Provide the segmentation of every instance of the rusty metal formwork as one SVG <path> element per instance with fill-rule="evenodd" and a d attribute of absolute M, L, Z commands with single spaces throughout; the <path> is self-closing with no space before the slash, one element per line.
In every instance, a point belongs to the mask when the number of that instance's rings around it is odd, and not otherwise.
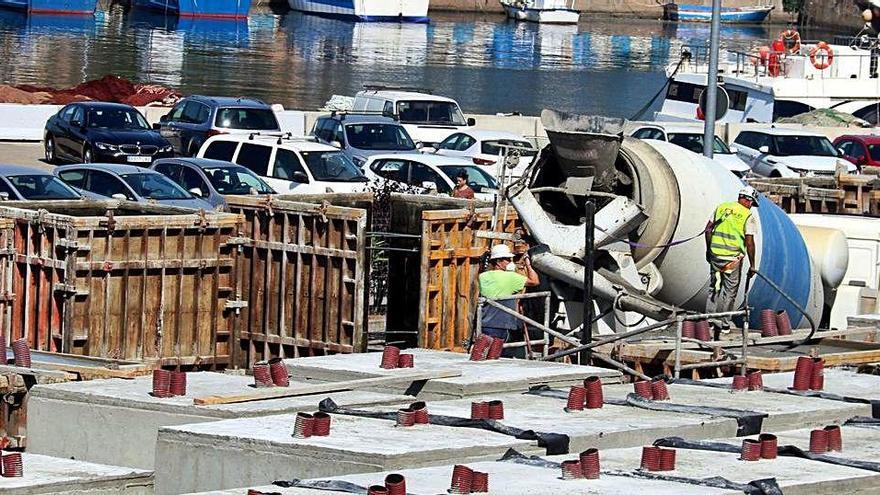
<path fill-rule="evenodd" d="M 481 267 L 481 258 L 493 243 L 502 242 L 498 233 L 511 234 L 522 230 L 522 225 L 512 208 L 498 217 L 496 225 L 492 226 L 492 210 L 488 208 L 473 210 L 422 211 L 422 232 L 420 262 L 421 281 L 419 293 L 419 347 L 465 352 L 464 343 L 471 335 L 479 291 L 477 280 Z"/>
<path fill-rule="evenodd" d="M 69 202 L 13 203 L 17 207 L 0 206 L 0 219 L 11 223 L 3 250 L 6 261 L 4 301 L 11 299 L 9 314 L 9 339 L 26 338 L 33 349 L 115 359 L 137 360 L 167 366 L 225 367 L 233 362 L 234 313 L 226 308 L 235 305 L 234 247 L 228 243 L 238 230 L 241 219 L 237 214 L 199 213 L 177 208 L 149 207 L 123 202 Z"/>
<path fill-rule="evenodd" d="M 365 232 L 367 213 L 362 209 L 290 201 L 273 197 L 234 196 L 227 198 L 231 211 L 243 215 L 243 227 L 237 240 L 239 251 L 236 266 L 240 297 L 248 303 L 242 306 L 238 337 L 245 352 L 237 364 L 242 366 L 273 357 L 294 357 L 335 353 L 363 352 L 366 346 L 365 329 Z"/>

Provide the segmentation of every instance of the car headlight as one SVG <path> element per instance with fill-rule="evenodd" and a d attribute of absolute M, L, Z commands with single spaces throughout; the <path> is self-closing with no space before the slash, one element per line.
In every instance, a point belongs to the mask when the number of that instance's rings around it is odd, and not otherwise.
<path fill-rule="evenodd" d="M 117 145 L 99 142 L 95 143 L 95 144 L 98 149 L 106 151 L 117 151 L 119 150 L 119 146 Z"/>

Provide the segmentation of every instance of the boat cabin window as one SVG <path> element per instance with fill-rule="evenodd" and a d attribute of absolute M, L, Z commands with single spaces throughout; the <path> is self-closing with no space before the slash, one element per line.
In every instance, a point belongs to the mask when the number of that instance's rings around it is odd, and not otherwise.
<path fill-rule="evenodd" d="M 864 107 L 852 113 L 855 117 L 863 119 L 871 124 L 876 126 L 880 121 L 880 104 L 876 103 Z"/>
<path fill-rule="evenodd" d="M 776 100 L 773 109 L 773 121 L 783 118 L 791 117 L 812 111 L 814 108 L 808 105 L 799 102 L 782 100 Z"/>
<path fill-rule="evenodd" d="M 699 98 L 704 88 L 693 84 L 673 81 L 671 82 L 667 91 L 667 99 L 671 100 L 695 103 L 699 103 Z"/>
<path fill-rule="evenodd" d="M 664 136 L 662 131 L 658 129 L 654 128 L 643 128 L 636 131 L 632 136 L 638 139 L 664 140 Z"/>

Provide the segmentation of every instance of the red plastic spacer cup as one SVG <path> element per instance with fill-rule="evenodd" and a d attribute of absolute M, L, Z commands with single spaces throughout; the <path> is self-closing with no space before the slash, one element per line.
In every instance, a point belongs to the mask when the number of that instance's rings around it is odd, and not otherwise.
<path fill-rule="evenodd" d="M 272 383 L 277 386 L 285 387 L 289 386 L 289 378 L 288 369 L 281 358 L 273 358 L 268 361 L 270 375 Z"/>
<path fill-rule="evenodd" d="M 754 371 L 747 374 L 748 385 L 748 389 L 752 391 L 760 391 L 764 389 L 763 382 L 762 371 Z"/>
<path fill-rule="evenodd" d="M 499 359 L 502 355 L 503 351 L 504 340 L 496 337 L 493 337 L 490 345 L 488 351 L 486 359 L 491 360 L 495 360 Z"/>
<path fill-rule="evenodd" d="M 586 390 L 586 409 L 595 409 L 602 408 L 604 404 L 603 386 L 600 378 L 595 376 L 587 378 L 584 383 Z"/>
<path fill-rule="evenodd" d="M 14 452 L 2 456 L 2 477 L 23 477 L 23 464 L 21 454 L 16 452 Z"/>
<path fill-rule="evenodd" d="M 498 420 L 504 420 L 504 409 L 503 402 L 499 400 L 493 400 L 488 402 L 488 415 L 489 419 Z"/>
<path fill-rule="evenodd" d="M 579 460 L 566 460 L 561 463 L 561 472 L 563 480 L 578 479 L 583 478 L 583 474 L 580 462 Z"/>
<path fill-rule="evenodd" d="M 313 421 L 312 436 L 329 436 L 330 432 L 331 422 L 331 416 L 324 412 L 317 412 L 313 414 L 314 423 Z"/>
<path fill-rule="evenodd" d="M 422 401 L 418 401 L 411 404 L 409 408 L 414 414 L 414 420 L 415 424 L 429 424 L 429 416 L 427 407 L 426 403 Z"/>
<path fill-rule="evenodd" d="M 669 395 L 667 386 L 666 382 L 662 379 L 656 379 L 651 382 L 652 399 L 659 401 L 669 400 Z"/>
<path fill-rule="evenodd" d="M 758 461 L 762 455 L 762 445 L 761 441 L 753 439 L 744 439 L 742 443 L 741 455 L 740 459 L 747 461 Z"/>
<path fill-rule="evenodd" d="M 398 410 L 397 421 L 397 426 L 404 427 L 412 427 L 415 423 L 415 413 L 407 408 Z"/>
<path fill-rule="evenodd" d="M 778 440 L 775 434 L 763 433 L 759 435 L 760 447 L 760 454 L 762 459 L 776 459 L 778 452 Z"/>
<path fill-rule="evenodd" d="M 649 471 L 660 471 L 660 460 L 661 448 L 654 446 L 644 446 L 642 452 L 640 467 Z"/>
<path fill-rule="evenodd" d="M 470 360 L 473 361 L 482 361 L 486 359 L 490 346 L 493 340 L 492 337 L 485 335 L 480 335 L 478 339 L 473 344 L 471 349 Z"/>
<path fill-rule="evenodd" d="M 463 465 L 455 465 L 453 468 L 450 492 L 454 494 L 469 494 L 472 490 L 474 475 L 474 471 L 468 467 Z"/>
<path fill-rule="evenodd" d="M 704 320 L 697 320 L 695 323 L 695 338 L 702 341 L 709 341 L 713 340 L 712 337 L 711 328 L 710 324 L 708 320 L 702 319 Z"/>
<path fill-rule="evenodd" d="M 811 357 L 805 356 L 800 356 L 797 360 L 794 374 L 793 389 L 799 391 L 804 391 L 809 390 L 812 378 L 813 361 Z"/>
<path fill-rule="evenodd" d="M 473 493 L 488 493 L 489 489 L 489 474 L 485 472 L 473 471 L 473 477 L 471 491 Z"/>
<path fill-rule="evenodd" d="M 0 365 L 7 365 L 7 340 L 5 332 L 0 331 Z"/>
<path fill-rule="evenodd" d="M 734 375 L 732 378 L 732 390 L 737 391 L 744 391 L 748 389 L 748 379 L 746 376 L 738 375 Z"/>
<path fill-rule="evenodd" d="M 813 358 L 812 363 L 810 382 L 810 389 L 816 391 L 820 391 L 824 389 L 824 364 L 825 362 L 823 358 Z"/>
<path fill-rule="evenodd" d="M 587 479 L 598 479 L 600 475 L 600 466 L 598 449 L 594 448 L 590 448 L 580 453 L 579 460 L 582 472 L 582 476 Z"/>
<path fill-rule="evenodd" d="M 373 485 L 368 488 L 367 495 L 389 495 L 388 489 L 384 486 L 380 485 Z"/>
<path fill-rule="evenodd" d="M 258 362 L 253 365 L 253 369 L 254 383 L 256 387 L 260 388 L 273 386 L 274 384 L 271 376 L 269 364 L 265 362 Z"/>
<path fill-rule="evenodd" d="M 187 373 L 183 371 L 172 371 L 170 375 L 170 380 L 169 391 L 171 395 L 178 396 L 185 396 L 187 388 Z"/>
<path fill-rule="evenodd" d="M 404 476 L 396 473 L 393 473 L 386 476 L 384 482 L 384 486 L 387 490 L 388 495 L 406 495 L 406 484 Z"/>
<path fill-rule="evenodd" d="M 15 366 L 28 368 L 31 367 L 31 355 L 29 345 L 25 337 L 12 342 L 12 346 Z"/>
<path fill-rule="evenodd" d="M 660 471 L 671 471 L 675 470 L 676 450 L 672 449 L 660 448 L 660 458 L 659 465 Z"/>
<path fill-rule="evenodd" d="M 248 495 L 263 495 L 265 494 L 261 491 L 254 489 L 248 489 L 247 494 Z"/>
<path fill-rule="evenodd" d="M 827 450 L 832 451 L 842 451 L 842 434 L 840 426 L 836 425 L 830 425 L 823 428 L 826 432 L 827 438 Z"/>
<path fill-rule="evenodd" d="M 406 353 L 399 355 L 397 367 L 400 368 L 414 368 L 414 355 Z"/>
<path fill-rule="evenodd" d="M 651 400 L 653 399 L 653 394 L 651 382 L 644 380 L 633 382 L 633 384 L 635 393 L 640 396 L 646 399 Z"/>
<path fill-rule="evenodd" d="M 164 398 L 171 397 L 170 387 L 171 375 L 170 371 L 162 369 L 153 370 L 152 379 L 152 395 L 155 397 Z"/>
<path fill-rule="evenodd" d="M 762 337 L 772 337 L 778 335 L 776 315 L 776 310 L 772 309 L 763 309 L 760 314 L 760 319 L 762 324 L 761 331 Z"/>
<path fill-rule="evenodd" d="M 471 402 L 471 419 L 489 419 L 489 406 L 488 402 Z"/>
<path fill-rule="evenodd" d="M 587 395 L 587 390 L 583 387 L 574 385 L 570 387 L 565 412 L 583 410 Z"/>
<path fill-rule="evenodd" d="M 828 431 L 821 429 L 811 430 L 809 452 L 818 454 L 825 453 L 828 449 Z"/>
<path fill-rule="evenodd" d="M 682 337 L 685 338 L 691 338 L 691 339 L 695 338 L 696 332 L 696 323 L 692 320 L 683 320 L 682 323 Z"/>
<path fill-rule="evenodd" d="M 792 329 L 789 316 L 786 310 L 781 310 L 776 313 L 776 320 L 777 334 L 780 336 L 787 336 L 792 334 Z"/>
<path fill-rule="evenodd" d="M 293 437 L 298 438 L 308 438 L 312 436 L 314 431 L 315 418 L 312 414 L 301 412 L 296 414 Z"/>
<path fill-rule="evenodd" d="M 384 369 L 393 369 L 397 368 L 399 360 L 400 353 L 400 349 L 398 347 L 391 345 L 386 345 L 383 350 L 380 367 Z"/>

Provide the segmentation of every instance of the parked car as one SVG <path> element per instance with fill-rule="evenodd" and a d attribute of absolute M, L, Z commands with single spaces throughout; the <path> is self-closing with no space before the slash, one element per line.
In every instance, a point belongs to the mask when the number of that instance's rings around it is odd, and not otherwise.
<path fill-rule="evenodd" d="M 415 90 L 411 88 L 398 88 L 382 86 L 367 86 L 364 90 L 357 93 L 352 104 L 352 110 L 356 112 L 372 112 L 395 118 L 403 124 L 412 138 L 426 146 L 434 146 L 453 132 L 474 126 L 477 122 L 472 118 L 465 118 L 457 102 L 453 99 L 432 94 L 426 90 Z"/>
<path fill-rule="evenodd" d="M 210 203 L 216 208 L 227 210 L 229 206 L 223 195 L 275 194 L 274 190 L 255 174 L 245 167 L 230 162 L 210 159 L 181 157 L 168 159 L 157 160 L 151 168 L 167 177 L 184 189 Z"/>
<path fill-rule="evenodd" d="M 738 149 L 738 154 L 751 168 L 754 173 L 761 176 L 776 177 L 793 177 L 817 175 L 833 175 L 838 167 L 844 167 L 849 173 L 857 172 L 857 166 L 840 158 L 840 153 L 825 136 L 795 129 L 769 127 L 764 129 L 743 131 L 733 140 Z"/>
<path fill-rule="evenodd" d="M 85 195 L 69 186 L 49 172 L 35 168 L 16 165 L 0 165 L 0 200 L 25 200 L 30 201 L 53 200 L 72 200 L 83 199 Z"/>
<path fill-rule="evenodd" d="M 231 134 L 213 136 L 203 145 L 198 154 L 198 158 L 207 158 L 232 162 L 246 167 L 259 176 L 271 187 L 280 193 L 295 192 L 299 194 L 334 192 L 363 192 L 368 181 L 361 170 L 340 149 L 318 142 L 315 137 L 298 137 Z"/>
<path fill-rule="evenodd" d="M 834 140 L 833 144 L 843 156 L 843 157 L 859 167 L 866 166 L 880 166 L 880 136 L 874 135 L 846 135 L 838 137 Z"/>
<path fill-rule="evenodd" d="M 50 163 L 58 163 L 63 161 L 88 163 L 95 162 L 140 164 L 148 165 L 155 159 L 173 156 L 173 147 L 156 131 L 151 129 L 147 121 L 137 109 L 128 105 L 102 102 L 81 102 L 67 105 L 47 120 L 44 133 L 45 160 Z"/>
<path fill-rule="evenodd" d="M 510 132 L 472 129 L 467 131 L 453 133 L 435 147 L 432 151 L 439 155 L 469 159 L 491 175 L 496 176 L 499 170 L 497 163 L 512 149 L 516 149 L 520 155 L 518 162 L 513 169 L 509 171 L 512 176 L 520 177 L 528 166 L 536 159 L 538 152 L 532 144 L 522 136 Z"/>
<path fill-rule="evenodd" d="M 701 127 L 681 125 L 661 124 L 651 124 L 638 127 L 630 134 L 634 138 L 666 141 L 698 154 L 703 154 L 703 142 L 704 134 Z M 713 144 L 713 159 L 724 165 L 729 170 L 737 176 L 742 177 L 750 171 L 750 166 L 737 155 L 738 149 L 729 147 L 716 135 Z"/>
<path fill-rule="evenodd" d="M 492 201 L 498 189 L 498 185 L 493 176 L 468 160 L 439 155 L 416 153 L 407 154 L 384 154 L 371 156 L 364 168 L 367 175 L 373 181 L 389 180 L 406 184 L 422 192 L 433 190 L 441 194 L 450 194 L 455 185 L 455 175 L 464 170 L 468 176 L 468 183 L 475 193 L 475 199 Z"/>
<path fill-rule="evenodd" d="M 411 152 L 416 151 L 416 146 L 404 127 L 394 119 L 372 114 L 355 114 L 344 112 L 334 112 L 327 116 L 320 117 L 316 120 L 312 132 L 319 142 L 339 148 L 358 166 L 362 167 L 370 155 L 393 152 Z"/>
<path fill-rule="evenodd" d="M 270 105 L 260 100 L 252 98 L 213 97 L 194 95 L 182 99 L 165 115 L 160 118 L 160 123 L 154 126 L 173 146 L 176 153 L 180 155 L 194 156 L 208 138 L 214 135 L 230 133 L 280 132 L 280 126 L 274 111 Z"/>
<path fill-rule="evenodd" d="M 54 174 L 69 185 L 104 197 L 143 203 L 156 203 L 173 206 L 211 210 L 216 208 L 206 201 L 193 195 L 163 175 L 153 170 L 130 165 L 110 164 L 75 164 L 56 167 Z"/>

